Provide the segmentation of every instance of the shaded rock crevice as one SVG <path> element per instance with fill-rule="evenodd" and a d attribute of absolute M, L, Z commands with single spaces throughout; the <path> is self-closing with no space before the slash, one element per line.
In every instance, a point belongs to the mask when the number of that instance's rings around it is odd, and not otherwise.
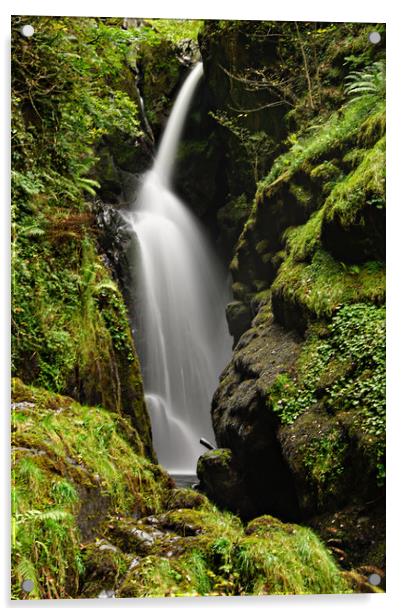
<path fill-rule="evenodd" d="M 226 496 L 226 504 L 248 519 L 266 511 L 287 520 L 296 520 L 300 515 L 294 483 L 276 437 L 278 421 L 266 405 L 267 392 L 277 376 L 284 371 L 291 371 L 300 351 L 301 341 L 296 333 L 286 331 L 273 321 L 272 313 L 267 316 L 267 306 L 263 306 L 253 321 L 253 327 L 243 334 L 234 350 L 233 359 L 222 374 L 220 383 L 212 402 L 212 420 L 218 446 L 230 450 L 231 461 L 230 468 L 232 475 L 228 482 L 235 484 L 235 476 L 240 478 L 231 495 Z M 221 488 L 219 477 L 223 470 L 214 475 L 219 467 L 219 459 L 211 465 L 214 451 L 204 455 L 199 464 L 199 474 L 202 486 L 206 486 L 206 492 L 213 498 L 220 498 Z"/>

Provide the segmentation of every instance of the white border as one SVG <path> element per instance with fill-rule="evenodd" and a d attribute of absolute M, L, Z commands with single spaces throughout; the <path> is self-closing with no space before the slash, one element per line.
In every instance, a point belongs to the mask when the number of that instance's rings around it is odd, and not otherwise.
<path fill-rule="evenodd" d="M 215 613 L 223 611 L 238 614 L 245 610 L 259 613 L 311 615 L 320 614 L 372 614 L 376 616 L 393 613 L 393 609 L 400 603 L 399 588 L 402 578 L 402 546 L 400 496 L 401 489 L 400 456 L 402 433 L 402 414 L 398 406 L 398 395 L 401 384 L 401 295 L 401 252 L 398 248 L 402 245 L 401 196 L 402 176 L 400 155 L 402 140 L 400 112 L 402 108 L 400 63 L 402 40 L 400 33 L 402 23 L 398 2 L 390 0 L 334 0 L 330 3 L 323 0 L 290 0 L 286 2 L 270 2 L 262 0 L 246 0 L 238 5 L 208 0 L 197 3 L 181 0 L 149 0 L 137 2 L 118 0 L 105 4 L 92 0 L 60 0 L 56 3 L 46 0 L 2 0 L 0 21 L 2 57 L 1 104 L 1 185 L 3 192 L 0 227 L 1 239 L 0 268 L 2 322 L 4 326 L 1 347 L 3 356 L 1 364 L 2 422 L 4 441 L 0 458 L 3 472 L 1 485 L 3 509 L 1 524 L 3 552 L 0 559 L 0 581 L 2 605 L 16 614 L 46 610 L 50 608 L 71 609 L 77 614 L 100 609 L 114 612 L 118 609 L 131 609 L 137 613 L 160 614 L 162 610 L 169 613 L 207 610 Z M 9 264 L 9 45 L 9 20 L 11 14 L 132 16 L 139 17 L 204 18 L 335 21 L 387 22 L 387 97 L 388 103 L 387 190 L 388 208 L 387 221 L 388 361 L 388 407 L 387 450 L 388 472 L 387 505 L 387 593 L 383 595 L 268 597 L 121 600 L 111 602 L 98 600 L 84 600 L 12 603 L 7 600 L 9 581 L 8 547 L 9 543 L 8 511 L 9 487 L 8 473 L 9 437 L 8 419 L 9 389 Z"/>

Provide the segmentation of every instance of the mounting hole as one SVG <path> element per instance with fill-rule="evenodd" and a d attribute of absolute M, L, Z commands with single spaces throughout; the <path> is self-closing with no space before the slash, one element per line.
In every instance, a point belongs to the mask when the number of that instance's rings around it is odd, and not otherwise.
<path fill-rule="evenodd" d="M 381 582 L 381 578 L 379 574 L 375 573 L 368 575 L 368 580 L 371 585 L 375 586 L 379 586 Z"/>
<path fill-rule="evenodd" d="M 29 24 L 26 24 L 21 27 L 20 31 L 22 35 L 29 38 L 30 37 L 32 37 L 35 31 L 34 27 L 33 26 Z"/>
<path fill-rule="evenodd" d="M 22 582 L 22 588 L 25 592 L 29 592 L 28 593 L 32 591 L 34 587 L 34 584 L 32 580 L 27 579 Z"/>
<path fill-rule="evenodd" d="M 368 36 L 369 42 L 373 44 L 378 44 L 381 40 L 381 36 L 379 32 L 375 31 L 371 32 L 370 32 Z"/>

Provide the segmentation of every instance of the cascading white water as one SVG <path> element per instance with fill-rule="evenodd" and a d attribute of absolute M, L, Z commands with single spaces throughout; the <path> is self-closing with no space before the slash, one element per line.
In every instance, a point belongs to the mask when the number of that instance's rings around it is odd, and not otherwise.
<path fill-rule="evenodd" d="M 152 169 L 144 175 L 141 188 L 131 211 L 131 222 L 139 247 L 139 266 L 137 287 L 139 332 L 139 348 L 143 369 L 147 405 L 151 418 L 154 445 L 160 463 L 173 473 L 194 473 L 197 459 L 206 450 L 198 443 L 201 436 L 213 441 L 210 413 L 210 403 L 220 373 L 230 357 L 231 341 L 225 319 L 225 306 L 229 299 L 228 285 L 222 268 L 198 222 L 171 189 L 171 180 L 178 144 L 193 95 L 202 76 L 203 64 L 197 64 L 185 81 L 176 100 L 167 125 Z"/>

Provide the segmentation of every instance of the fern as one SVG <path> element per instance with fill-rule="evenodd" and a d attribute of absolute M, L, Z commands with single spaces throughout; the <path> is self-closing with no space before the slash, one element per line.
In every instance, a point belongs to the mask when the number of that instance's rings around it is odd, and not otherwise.
<path fill-rule="evenodd" d="M 29 558 L 23 557 L 18 563 L 15 568 L 15 573 L 19 584 L 21 587 L 23 582 L 28 580 L 33 582 L 33 588 L 30 594 L 30 598 L 40 598 L 39 585 L 37 570 L 34 564 Z"/>
<path fill-rule="evenodd" d="M 114 292 L 118 292 L 118 289 L 116 283 L 109 279 L 105 278 L 95 285 L 94 290 L 94 294 L 97 294 L 104 290 L 109 290 Z"/>
<path fill-rule="evenodd" d="M 76 180 L 77 186 L 78 186 L 87 192 L 92 196 L 96 196 L 96 192 L 93 188 L 99 188 L 100 184 L 96 180 L 92 180 L 88 178 L 80 178 Z"/>
<path fill-rule="evenodd" d="M 36 237 L 43 236 L 45 233 L 44 229 L 41 228 L 36 226 L 28 226 L 30 227 L 23 228 L 19 233 L 25 237 Z"/>
<path fill-rule="evenodd" d="M 348 102 L 352 102 L 364 96 L 370 96 L 376 99 L 381 100 L 385 98 L 386 86 L 386 82 L 385 61 L 378 61 L 362 70 L 351 72 L 345 79 L 345 93 L 354 97 Z"/>
<path fill-rule="evenodd" d="M 73 515 L 65 511 L 57 509 L 52 509 L 46 511 L 30 510 L 23 514 L 16 514 L 16 519 L 22 522 L 35 520 L 36 521 L 47 521 L 49 520 L 57 522 L 64 521 L 73 522 Z"/>

